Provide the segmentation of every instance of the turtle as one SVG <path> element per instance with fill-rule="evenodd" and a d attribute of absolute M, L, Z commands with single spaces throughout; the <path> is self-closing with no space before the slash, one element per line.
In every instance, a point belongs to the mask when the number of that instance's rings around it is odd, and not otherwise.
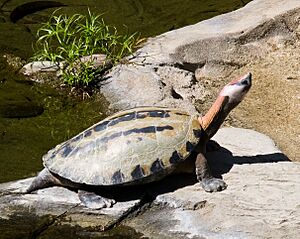
<path fill-rule="evenodd" d="M 247 74 L 227 84 L 220 92 L 216 100 L 205 115 L 191 114 L 184 110 L 157 106 L 142 106 L 118 112 L 97 123 L 70 139 L 58 145 L 43 156 L 44 169 L 35 177 L 25 193 L 30 193 L 39 189 L 54 186 L 63 186 L 77 191 L 81 202 L 85 207 L 99 209 L 106 207 L 111 207 L 116 203 L 114 199 L 108 198 L 87 188 L 120 186 L 137 185 L 144 185 L 151 182 L 158 181 L 169 175 L 177 172 L 187 161 L 192 152 L 196 153 L 193 164 L 193 169 L 200 184 L 206 192 L 215 192 L 225 190 L 227 185 L 222 179 L 213 177 L 205 156 L 207 143 L 217 131 L 231 110 L 239 104 L 251 87 L 252 77 L 251 72 Z"/>

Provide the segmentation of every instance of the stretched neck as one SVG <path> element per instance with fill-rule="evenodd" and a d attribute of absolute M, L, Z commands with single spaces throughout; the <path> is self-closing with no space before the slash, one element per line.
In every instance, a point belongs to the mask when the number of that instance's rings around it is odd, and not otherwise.
<path fill-rule="evenodd" d="M 210 139 L 217 131 L 221 125 L 224 121 L 230 110 L 225 110 L 224 106 L 226 105 L 228 101 L 228 97 L 220 96 L 217 99 L 206 114 L 205 116 L 201 117 L 199 117 L 200 124 L 201 124 L 203 129 L 207 134 Z"/>

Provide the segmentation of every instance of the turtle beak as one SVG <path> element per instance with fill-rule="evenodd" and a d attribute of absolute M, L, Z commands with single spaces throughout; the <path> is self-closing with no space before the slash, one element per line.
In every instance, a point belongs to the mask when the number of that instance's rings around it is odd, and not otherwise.
<path fill-rule="evenodd" d="M 250 88 L 252 84 L 252 75 L 250 72 L 245 75 L 246 76 L 241 77 L 241 79 L 236 83 L 239 85 L 245 86 L 244 87 L 243 91 L 248 91 Z"/>

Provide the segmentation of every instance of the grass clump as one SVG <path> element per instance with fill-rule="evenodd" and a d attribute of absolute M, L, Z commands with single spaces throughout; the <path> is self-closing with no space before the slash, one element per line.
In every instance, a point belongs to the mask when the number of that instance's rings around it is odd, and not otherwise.
<path fill-rule="evenodd" d="M 107 66 L 107 61 L 114 65 L 118 62 L 125 56 L 131 54 L 137 41 L 135 33 L 130 35 L 120 35 L 115 27 L 106 25 L 101 15 L 93 15 L 88 9 L 88 15 L 75 14 L 71 16 L 65 15 L 55 15 L 56 11 L 50 16 L 49 20 L 40 27 L 37 32 L 37 39 L 34 56 L 34 60 L 48 60 L 58 64 L 63 61 L 65 66 L 62 70 L 62 77 L 65 83 L 72 86 L 84 86 L 92 84 L 97 78 L 104 71 Z M 105 62 L 100 66 L 95 67 L 95 59 L 91 56 L 94 54 L 106 54 Z"/>

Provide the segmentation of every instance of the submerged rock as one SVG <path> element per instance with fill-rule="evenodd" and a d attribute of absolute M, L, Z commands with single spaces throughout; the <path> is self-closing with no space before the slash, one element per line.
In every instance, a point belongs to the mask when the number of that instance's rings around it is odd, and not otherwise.
<path fill-rule="evenodd" d="M 16 7 L 10 14 L 10 20 L 14 23 L 15 23 L 27 15 L 46 9 L 66 6 L 66 5 L 57 1 L 47 1 L 43 0 L 45 1 L 37 1 L 25 3 Z"/>
<path fill-rule="evenodd" d="M 7 118 L 23 118 L 34 117 L 40 115 L 44 112 L 44 110 L 43 106 L 37 103 L 30 101 L 25 100 L 27 101 L 5 101 L 0 103 L 0 117 Z"/>

